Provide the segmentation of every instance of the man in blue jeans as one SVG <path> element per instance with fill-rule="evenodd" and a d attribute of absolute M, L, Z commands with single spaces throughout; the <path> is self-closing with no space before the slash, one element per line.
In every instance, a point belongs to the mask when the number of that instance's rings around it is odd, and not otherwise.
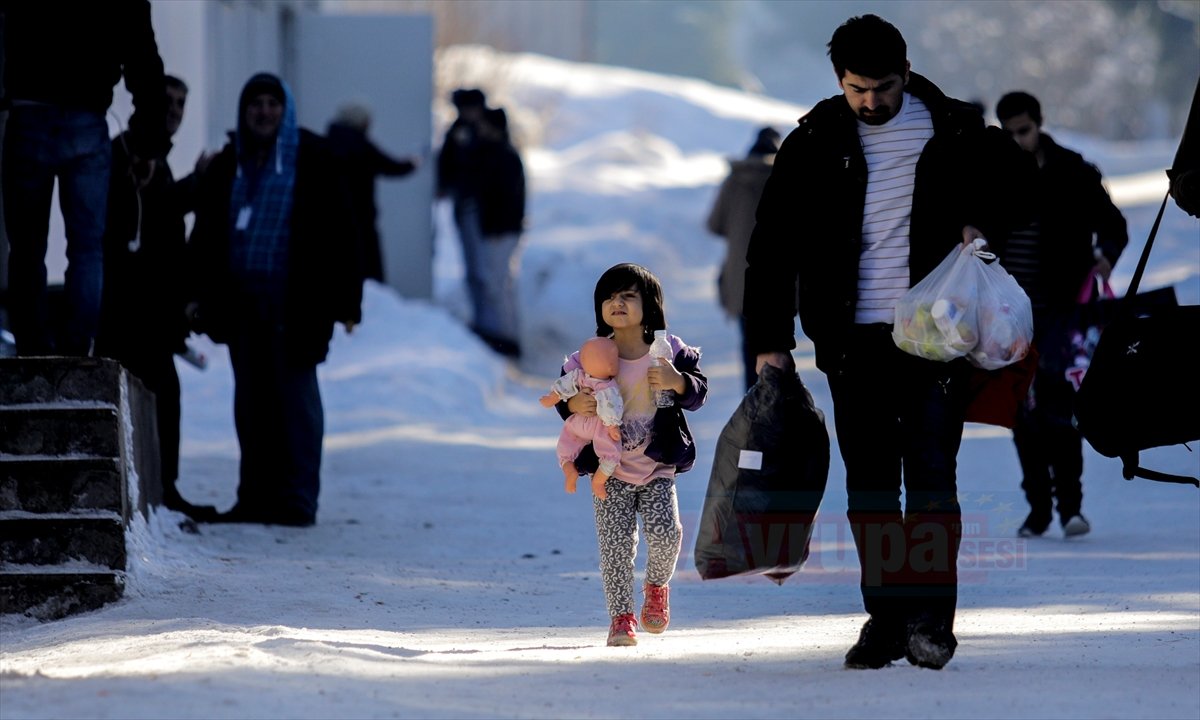
<path fill-rule="evenodd" d="M 164 155 L 167 145 L 164 75 L 151 24 L 149 0 L 125 0 L 115 3 L 72 3 L 52 1 L 7 4 L 5 11 L 5 107 L 9 111 L 4 140 L 3 171 L 4 214 L 9 245 L 9 313 L 19 355 L 90 355 L 98 327 L 102 285 L 103 250 L 111 155 L 106 113 L 112 101 L 113 86 L 123 77 L 137 108 L 130 125 L 134 173 L 145 183 L 154 172 L 154 158 Z M 48 311 L 45 261 L 52 193 L 57 178 L 67 240 L 65 284 L 68 314 L 63 338 L 55 339 Z"/>

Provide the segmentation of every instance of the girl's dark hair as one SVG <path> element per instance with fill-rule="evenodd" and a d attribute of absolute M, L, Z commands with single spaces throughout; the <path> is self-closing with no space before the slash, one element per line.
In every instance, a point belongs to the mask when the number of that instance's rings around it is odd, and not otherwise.
<path fill-rule="evenodd" d="M 594 306 L 597 325 L 596 336 L 607 337 L 613 334 L 613 329 L 604 321 L 601 307 L 603 302 L 616 293 L 635 287 L 641 296 L 643 307 L 643 340 L 648 344 L 652 343 L 654 330 L 666 330 L 665 312 L 662 287 L 659 281 L 651 271 L 639 265 L 628 263 L 623 263 L 614 266 L 605 271 L 597 282 L 594 293 Z"/>

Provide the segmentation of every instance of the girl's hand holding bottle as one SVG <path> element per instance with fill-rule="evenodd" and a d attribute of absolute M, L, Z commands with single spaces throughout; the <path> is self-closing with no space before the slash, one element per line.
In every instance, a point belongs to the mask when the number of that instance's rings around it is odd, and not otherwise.
<path fill-rule="evenodd" d="M 683 375 L 676 369 L 670 360 L 662 359 L 659 364 L 650 366 L 647 371 L 647 378 L 650 388 L 655 391 L 662 390 L 670 390 L 681 395 L 686 389 L 686 382 Z"/>

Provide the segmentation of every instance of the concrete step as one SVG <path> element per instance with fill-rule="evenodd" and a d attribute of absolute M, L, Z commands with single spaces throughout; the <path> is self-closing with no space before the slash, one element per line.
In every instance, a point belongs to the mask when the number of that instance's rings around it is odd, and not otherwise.
<path fill-rule="evenodd" d="M 84 568 L 52 569 L 7 566 L 0 570 L 0 614 L 20 613 L 43 620 L 56 620 L 75 613 L 97 609 L 107 603 L 120 599 L 125 589 L 125 573 L 116 571 Z"/>
<path fill-rule="evenodd" d="M 9 511 L 0 513 L 0 564 L 48 566 L 74 562 L 84 562 L 116 570 L 125 570 L 127 560 L 123 519 L 119 514 L 108 512 L 40 514 Z"/>
<path fill-rule="evenodd" d="M 126 581 L 125 525 L 131 513 L 130 498 L 136 491 L 142 513 L 161 490 L 153 395 L 114 361 L 105 359 L 41 357 L 37 358 L 0 358 L 0 613 L 20 613 L 46 620 L 97 608 L 122 596 Z M 141 487 L 135 491 L 127 487 L 135 472 Z M 132 427 L 132 443 L 126 436 L 126 427 Z"/>
<path fill-rule="evenodd" d="M 127 499 L 124 491 L 125 485 L 117 458 L 80 457 L 76 458 L 44 457 L 0 456 L 0 511 L 23 511 L 33 513 L 65 513 L 75 510 L 107 510 L 124 516 Z"/>
<path fill-rule="evenodd" d="M 0 406 L 0 455 L 33 456 L 86 456 L 119 457 L 124 439 L 116 408 L 102 405 L 81 406 L 37 405 L 27 406 Z"/>
<path fill-rule="evenodd" d="M 118 408 L 120 404 L 120 365 L 111 359 L 95 358 L 39 357 L 35 358 L 0 358 L 0 406 L 63 401 L 86 401 L 106 403 Z"/>

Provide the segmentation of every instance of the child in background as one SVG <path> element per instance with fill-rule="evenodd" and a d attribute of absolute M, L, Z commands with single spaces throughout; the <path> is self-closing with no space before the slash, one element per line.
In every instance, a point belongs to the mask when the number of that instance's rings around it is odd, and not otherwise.
<path fill-rule="evenodd" d="M 611 646 L 635 646 L 637 621 L 633 613 L 634 567 L 638 543 L 638 515 L 647 541 L 645 600 L 641 614 L 641 626 L 650 633 L 663 633 L 669 622 L 669 584 L 679 555 L 682 536 L 674 476 L 691 468 L 697 451 L 682 410 L 694 411 L 704 404 L 708 391 L 707 380 L 700 369 L 700 351 L 683 343 L 678 337 L 668 335 L 675 361 L 656 364 L 648 353 L 655 331 L 666 328 L 662 288 L 657 278 L 646 268 L 633 264 L 619 264 L 606 271 L 598 281 L 593 295 L 598 337 L 612 337 L 618 348 L 619 366 L 616 378 L 624 406 L 620 462 L 605 484 L 605 497 L 593 496 L 603 586 L 611 621 L 607 644 Z M 596 400 L 585 387 L 578 394 L 556 405 L 564 420 L 573 414 L 587 416 L 596 415 Z M 574 463 L 581 474 L 595 473 L 599 462 L 590 445 L 582 450 Z M 656 390 L 674 390 L 675 402 L 671 407 L 656 408 L 653 395 Z M 580 367 L 577 352 L 563 366 L 564 375 Z"/>

